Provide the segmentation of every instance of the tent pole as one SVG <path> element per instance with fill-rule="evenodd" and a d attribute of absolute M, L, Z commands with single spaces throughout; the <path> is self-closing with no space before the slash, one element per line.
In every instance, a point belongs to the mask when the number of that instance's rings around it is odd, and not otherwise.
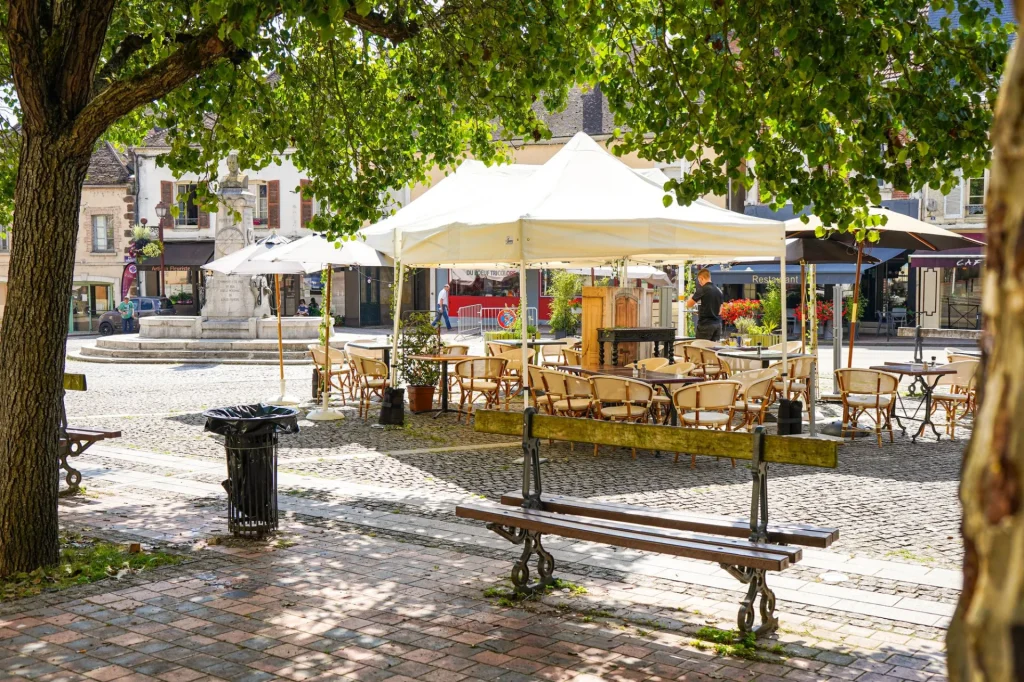
<path fill-rule="evenodd" d="M 806 353 L 806 343 L 808 316 L 807 298 L 808 300 L 807 286 L 806 261 L 800 260 L 800 281 L 798 310 L 800 313 L 800 321 L 799 321 L 801 345 L 801 353 Z"/>
<path fill-rule="evenodd" d="M 677 303 L 678 315 L 678 323 L 679 335 L 683 337 L 687 336 L 687 313 L 685 295 L 687 284 L 687 276 L 689 269 L 688 263 L 684 262 L 679 266 L 679 273 L 677 277 L 678 291 L 678 299 Z"/>
<path fill-rule="evenodd" d="M 851 321 L 848 348 L 848 368 L 852 366 L 857 318 L 859 313 L 859 299 L 863 250 L 863 242 L 858 242 L 858 248 L 855 277 L 855 281 L 853 299 L 851 306 Z"/>
<path fill-rule="evenodd" d="M 324 318 L 325 328 L 323 377 L 325 378 L 322 394 L 322 406 L 307 414 L 307 418 L 314 421 L 321 420 L 335 420 L 345 418 L 340 412 L 331 410 L 329 405 L 330 385 L 329 377 L 330 359 L 329 353 L 331 335 L 333 331 L 333 316 L 331 312 L 331 301 L 333 266 L 327 265 L 326 292 L 324 299 Z M 344 400 L 344 393 L 341 398 Z"/>
<path fill-rule="evenodd" d="M 595 272 L 595 268 L 592 267 L 590 270 L 591 280 L 591 286 L 595 286 L 596 284 Z"/>
<path fill-rule="evenodd" d="M 275 293 L 277 308 L 277 322 L 279 361 L 279 370 L 280 394 L 267 402 L 276 405 L 293 405 L 299 402 L 296 398 L 287 395 L 283 361 L 283 347 L 282 318 L 281 277 L 279 273 L 275 273 Z"/>
<path fill-rule="evenodd" d="M 391 359 L 391 367 L 388 368 L 391 386 L 396 388 L 397 382 L 397 373 L 393 368 L 398 367 L 398 341 L 401 313 L 404 277 L 404 263 L 399 260 L 396 272 L 398 280 L 395 290 L 395 300 L 393 322 L 393 331 Z"/>
<path fill-rule="evenodd" d="M 520 269 L 519 282 L 520 286 L 521 346 L 521 385 L 524 397 L 524 410 L 529 404 L 528 396 L 529 380 L 529 359 L 528 334 L 529 336 L 528 323 L 527 277 L 526 262 L 524 258 L 520 263 Z"/>
<path fill-rule="evenodd" d="M 787 333 L 786 279 L 786 257 L 785 244 L 783 241 L 783 246 L 782 253 L 780 257 L 780 314 L 781 365 L 782 369 L 781 376 L 782 384 L 785 392 L 788 370 Z"/>

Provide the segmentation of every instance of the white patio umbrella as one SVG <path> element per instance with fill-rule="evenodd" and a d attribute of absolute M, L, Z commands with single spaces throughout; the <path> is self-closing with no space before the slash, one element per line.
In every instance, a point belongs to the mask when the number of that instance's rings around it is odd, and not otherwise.
<path fill-rule="evenodd" d="M 554 261 L 593 266 L 628 257 L 630 263 L 678 263 L 688 259 L 778 255 L 782 259 L 781 272 L 785 282 L 783 223 L 729 211 L 700 199 L 686 206 L 664 204 L 664 183 L 643 176 L 618 160 L 584 133 L 580 133 L 540 168 L 490 167 L 466 161 L 456 172 L 398 213 L 362 231 L 369 245 L 399 260 L 399 270 L 408 265 L 443 267 L 511 265 L 520 267 L 520 292 L 526 293 L 526 267 L 546 267 Z M 523 367 L 527 366 L 527 344 L 523 343 Z M 528 326 L 523 324 L 524 343 Z"/>
<path fill-rule="evenodd" d="M 352 265 L 366 267 L 393 267 L 393 260 L 357 240 L 339 241 L 330 241 L 320 234 L 313 234 L 275 248 L 258 256 L 259 261 L 273 264 L 279 262 L 302 262 L 309 272 L 321 270 L 327 268 L 326 290 L 323 313 L 327 331 L 325 344 L 323 376 L 328 376 L 330 359 L 328 350 L 333 322 L 330 311 L 331 303 L 333 266 Z M 329 385 L 325 385 L 322 394 L 322 406 L 308 413 L 306 418 L 315 421 L 325 421 L 343 419 L 344 415 L 340 412 L 329 407 Z"/>
<path fill-rule="evenodd" d="M 672 286 L 672 280 L 663 270 L 652 266 L 638 265 L 630 265 L 628 269 L 628 279 L 632 279 L 638 279 L 655 286 Z M 566 270 L 574 274 L 591 275 L 598 277 L 614 277 L 614 269 L 608 265 L 590 268 L 570 268 Z M 627 278 L 623 276 L 624 281 Z"/>
<path fill-rule="evenodd" d="M 266 261 L 266 256 L 273 250 L 287 244 L 287 240 L 277 236 L 272 236 L 261 241 L 207 264 L 202 268 L 218 273 L 230 275 L 260 275 L 273 274 L 275 278 L 275 287 L 277 318 L 280 394 L 263 402 L 274 405 L 292 405 L 299 404 L 299 399 L 287 394 L 283 360 L 283 344 L 281 314 L 281 286 L 280 275 L 285 274 L 305 274 L 308 270 L 306 264 L 298 261 Z"/>

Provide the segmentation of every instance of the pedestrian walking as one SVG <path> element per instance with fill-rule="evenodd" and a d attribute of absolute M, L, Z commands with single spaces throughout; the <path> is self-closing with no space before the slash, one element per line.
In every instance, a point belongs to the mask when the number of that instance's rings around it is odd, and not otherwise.
<path fill-rule="evenodd" d="M 134 321 L 135 307 L 130 298 L 125 298 L 119 304 L 117 308 L 122 320 L 122 333 L 126 334 L 134 332 Z"/>
<path fill-rule="evenodd" d="M 437 303 L 437 310 L 433 325 L 439 327 L 441 319 L 443 318 L 448 332 L 452 329 L 448 313 L 449 303 L 449 295 L 450 285 L 446 284 L 438 294 Z"/>
<path fill-rule="evenodd" d="M 723 295 L 720 289 L 712 283 L 710 272 L 705 268 L 698 271 L 697 276 L 698 286 L 687 302 L 687 308 L 692 307 L 695 303 L 699 303 L 698 321 L 696 331 L 696 338 L 714 341 L 721 340 L 723 326 L 720 311 L 723 301 Z"/>

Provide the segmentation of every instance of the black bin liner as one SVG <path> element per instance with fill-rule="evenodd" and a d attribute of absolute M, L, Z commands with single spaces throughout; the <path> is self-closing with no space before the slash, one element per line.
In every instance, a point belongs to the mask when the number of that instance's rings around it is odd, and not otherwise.
<path fill-rule="evenodd" d="M 207 420 L 205 430 L 224 436 L 228 478 L 222 484 L 228 495 L 228 528 L 236 535 L 257 537 L 277 528 L 277 502 L 276 469 L 279 433 L 298 433 L 297 409 L 285 407 L 255 404 L 212 409 L 203 413 Z"/>
<path fill-rule="evenodd" d="M 404 402 L 405 388 L 398 388 L 390 387 L 385 389 L 384 388 L 378 422 L 381 425 L 391 425 L 400 426 L 404 425 Z"/>
<path fill-rule="evenodd" d="M 803 405 L 801 401 L 797 400 L 780 399 L 778 403 L 778 416 L 777 431 L 778 435 L 798 435 L 802 434 L 803 428 Z"/>

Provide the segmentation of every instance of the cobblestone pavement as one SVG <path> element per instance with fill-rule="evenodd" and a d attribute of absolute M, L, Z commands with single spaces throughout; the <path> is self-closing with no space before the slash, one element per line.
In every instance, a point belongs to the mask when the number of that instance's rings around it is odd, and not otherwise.
<path fill-rule="evenodd" d="M 773 519 L 833 525 L 842 530 L 836 550 L 850 555 L 902 561 L 927 566 L 958 567 L 961 559 L 957 489 L 963 442 L 925 440 L 917 445 L 897 431 L 896 443 L 878 448 L 871 438 L 842 446 L 836 471 L 772 466 L 768 495 Z M 491 498 L 517 488 L 522 481 L 513 438 L 478 433 L 455 422 L 455 416 L 409 415 L 406 428 L 382 429 L 356 418 L 353 407 L 346 407 L 349 418 L 340 422 L 301 422 L 301 433 L 284 438 L 280 465 L 283 471 L 391 489 Z M 277 393 L 277 368 L 262 366 L 115 365 L 71 363 L 72 370 L 88 374 L 89 392 L 68 394 L 67 403 L 73 425 L 122 429 L 118 447 L 222 461 L 222 447 L 217 439 L 203 432 L 203 408 L 252 402 Z M 744 514 L 749 508 L 749 473 L 742 465 L 732 469 L 728 462 L 701 457 L 693 470 L 687 462 L 642 452 L 634 462 L 626 451 L 605 447 L 596 458 L 583 446 L 572 452 L 566 444 L 544 445 L 546 491 L 656 506 L 722 514 Z M 858 349 L 857 365 L 907 359 L 912 350 L 899 346 L 892 350 Z M 309 393 L 310 368 L 285 367 L 291 392 L 301 396 Z M 434 505 L 434 512 L 451 516 L 452 504 Z M 376 492 L 353 503 L 373 506 Z M 145 457 L 130 466 L 145 467 Z M 958 429 L 962 440 L 970 431 Z"/>
<path fill-rule="evenodd" d="M 781 631 L 761 641 L 753 657 L 736 657 L 698 639 L 700 627 L 731 627 L 737 595 L 714 588 L 683 588 L 671 580 L 585 563 L 562 562 L 558 574 L 583 589 L 560 589 L 540 600 L 504 606 L 484 590 L 503 584 L 512 554 L 502 540 L 497 549 L 465 545 L 304 514 L 289 511 L 277 536 L 265 542 L 224 540 L 215 546 L 201 541 L 224 533 L 220 504 L 149 487 L 135 494 L 126 486 L 62 502 L 63 525 L 116 540 L 178 537 L 195 559 L 190 563 L 0 605 L 0 679 L 55 681 L 309 680 L 466 682 L 548 680 L 689 680 L 855 680 L 862 682 L 946 679 L 941 629 L 780 601 Z"/>

